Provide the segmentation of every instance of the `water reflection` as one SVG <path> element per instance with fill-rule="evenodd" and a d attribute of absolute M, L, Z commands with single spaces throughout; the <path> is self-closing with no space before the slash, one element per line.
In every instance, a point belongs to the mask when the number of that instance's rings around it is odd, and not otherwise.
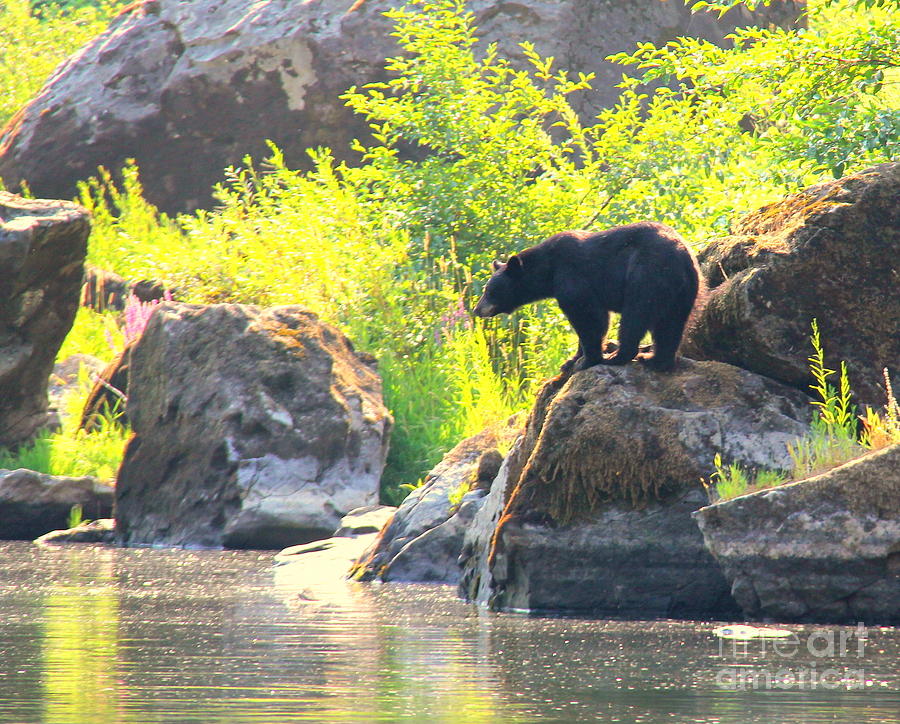
<path fill-rule="evenodd" d="M 43 616 L 42 650 L 44 721 L 54 724 L 67 722 L 116 721 L 121 719 L 118 679 L 118 594 L 113 573 L 112 552 L 103 551 L 91 560 L 87 560 L 76 551 L 62 551 L 64 562 L 59 573 L 70 580 L 51 583 L 42 603 Z"/>
<path fill-rule="evenodd" d="M 738 656 L 720 648 L 707 623 L 672 621 L 631 622 L 538 618 L 484 612 L 461 603 L 444 587 L 371 585 L 345 581 L 335 575 L 339 561 L 321 560 L 321 567 L 272 567 L 270 554 L 107 549 L 99 547 L 40 548 L 26 543 L 0 544 L 4 565 L 0 580 L 0 722 L 385 722 L 408 721 L 458 722 L 599 721 L 644 722 L 895 722 L 900 708 L 900 630 L 870 630 L 863 659 L 866 679 L 864 690 L 776 688 L 728 691 L 716 680 L 726 666 L 749 672 L 836 667 L 848 664 L 841 656 L 779 658 L 770 648 Z"/>

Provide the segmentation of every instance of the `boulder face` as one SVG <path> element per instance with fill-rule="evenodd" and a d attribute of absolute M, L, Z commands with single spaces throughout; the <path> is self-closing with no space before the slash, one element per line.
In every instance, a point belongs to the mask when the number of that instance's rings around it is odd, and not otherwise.
<path fill-rule="evenodd" d="M 195 547 L 277 548 L 330 536 L 346 511 L 377 502 L 380 477 L 386 455 L 391 418 L 381 400 L 381 384 L 371 359 L 356 354 L 343 334 L 300 307 L 259 308 L 239 305 L 193 305 L 165 303 L 158 307 L 131 353 L 127 410 L 134 432 L 117 477 L 117 537 L 123 544 Z"/>
<path fill-rule="evenodd" d="M 745 616 L 754 619 L 840 623 L 893 624 L 900 622 L 900 445 L 895 445 L 846 464 L 814 478 L 728 500 L 703 508 L 694 514 L 710 550 L 722 566 Z"/>
<path fill-rule="evenodd" d="M 48 426 L 48 380 L 53 370 L 55 357 L 71 327 L 78 307 L 87 239 L 90 229 L 89 215 L 83 208 L 68 202 L 25 199 L 0 191 L 0 363 L 0 446 L 10 446 L 29 440 L 40 428 Z"/>
<path fill-rule="evenodd" d="M 699 257 L 711 290 L 705 307 L 687 336 L 681 351 L 697 359 L 714 359 L 734 364 L 805 390 L 813 381 L 809 371 L 811 320 L 817 318 L 829 368 L 837 369 L 840 360 L 846 361 L 852 388 L 859 402 L 880 407 L 886 402 L 882 370 L 887 367 L 893 376 L 900 374 L 900 229 L 900 163 L 889 163 L 831 182 L 813 186 L 748 215 L 736 227 L 732 236 L 713 242 Z"/>
<path fill-rule="evenodd" d="M 0 539 L 11 540 L 32 540 L 51 531 L 68 527 L 70 513 L 74 505 L 81 505 L 84 518 L 103 518 L 111 516 L 113 501 L 113 488 L 91 477 L 74 478 L 61 476 L 55 476 L 24 469 L 12 470 L 0 470 Z"/>
<path fill-rule="evenodd" d="M 140 165 L 147 198 L 166 211 L 184 211 L 211 204 L 210 187 L 221 180 L 224 167 L 241 163 L 246 153 L 258 159 L 268 154 L 265 139 L 275 141 L 292 167 L 309 165 L 306 149 L 329 145 L 340 158 L 348 158 L 351 140 L 366 136 L 367 126 L 338 99 L 347 88 L 385 79 L 384 59 L 399 52 L 383 11 L 401 4 L 390 0 L 309 0 L 305 2 L 233 0 L 143 0 L 130 5 L 103 33 L 58 68 L 39 93 L 0 133 L 0 175 L 10 189 L 26 179 L 35 193 L 64 198 L 73 197 L 76 182 L 95 174 L 99 164 L 116 171 L 132 156 Z M 738 23 L 785 24 L 797 20 L 801 3 L 779 2 L 750 16 L 739 10 L 720 20 L 713 14 L 692 15 L 681 3 L 650 0 L 611 4 L 604 0 L 524 0 L 514 3 L 497 0 L 472 0 L 469 4 L 485 41 L 498 41 L 506 54 L 523 59 L 519 41 L 532 39 L 540 53 L 556 56 L 557 66 L 598 74 L 596 93 L 585 94 L 578 110 L 587 119 L 615 101 L 622 69 L 603 60 L 609 54 L 631 48 L 637 40 L 665 41 L 682 34 L 697 34 L 719 43 Z"/>
<path fill-rule="evenodd" d="M 809 406 L 801 393 L 728 364 L 682 360 L 671 374 L 654 373 L 635 363 L 622 367 L 598 367 L 552 380 L 540 392 L 524 434 L 505 461 L 487 499 L 467 533 L 462 558 L 462 596 L 502 609 L 611 613 L 619 615 L 715 616 L 736 613 L 724 578 L 690 515 L 707 501 L 700 480 L 711 476 L 715 453 L 748 466 L 787 467 L 789 457 L 785 445 L 808 430 Z"/>
<path fill-rule="evenodd" d="M 503 458 L 497 447 L 507 449 L 521 430 L 521 416 L 515 416 L 505 423 L 488 428 L 456 445 L 426 477 L 422 485 L 411 492 L 382 530 L 374 543 L 351 568 L 350 576 L 358 580 L 458 583 L 460 575 L 458 562 L 465 532 L 497 473 Z M 459 502 L 453 503 L 454 493 L 462 494 Z"/>

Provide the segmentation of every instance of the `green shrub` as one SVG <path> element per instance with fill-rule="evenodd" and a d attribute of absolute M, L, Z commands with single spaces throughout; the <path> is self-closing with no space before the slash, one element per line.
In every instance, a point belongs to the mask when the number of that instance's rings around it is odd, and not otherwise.
<path fill-rule="evenodd" d="M 87 354 L 102 360 L 109 360 L 124 347 L 125 342 L 124 335 L 119 325 L 119 314 L 109 311 L 98 313 L 87 307 L 80 307 L 77 313 L 72 327 L 57 354 L 57 361 L 62 361 L 75 354 Z"/>
<path fill-rule="evenodd" d="M 123 3 L 119 2 L 87 3 L 37 3 L 34 8 L 27 0 L 5 0 L 0 5 L 0 126 L 4 125 L 40 88 L 51 74 L 56 66 L 103 30 L 112 16 Z"/>
<path fill-rule="evenodd" d="M 62 428 L 56 432 L 45 431 L 38 434 L 35 440 L 14 450 L 0 449 L 0 468 L 9 469 L 25 468 L 53 475 L 77 477 L 91 475 L 105 481 L 114 480 L 129 433 L 120 426 L 105 418 L 100 421 L 98 430 L 89 434 L 78 429 L 81 410 L 92 384 L 83 366 L 79 374 L 78 385 L 63 398 L 67 414 L 63 418 Z"/>

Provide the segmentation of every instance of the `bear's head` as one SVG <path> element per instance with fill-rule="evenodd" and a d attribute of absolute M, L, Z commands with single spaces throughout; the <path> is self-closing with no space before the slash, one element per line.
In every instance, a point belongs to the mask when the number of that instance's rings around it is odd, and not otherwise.
<path fill-rule="evenodd" d="M 522 260 L 516 255 L 512 255 L 505 264 L 494 260 L 493 265 L 494 272 L 487 283 L 481 298 L 473 311 L 474 315 L 480 317 L 490 317 L 503 313 L 510 313 L 530 300 L 523 297 L 521 280 L 523 272 Z"/>

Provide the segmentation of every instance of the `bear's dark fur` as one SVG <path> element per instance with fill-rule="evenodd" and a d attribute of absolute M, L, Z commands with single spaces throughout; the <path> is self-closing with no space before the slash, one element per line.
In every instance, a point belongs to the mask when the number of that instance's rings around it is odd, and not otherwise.
<path fill-rule="evenodd" d="M 598 364 L 623 365 L 637 357 L 640 340 L 649 330 L 654 342 L 653 356 L 642 356 L 641 361 L 658 370 L 671 370 L 687 322 L 698 294 L 700 277 L 695 256 L 675 231 L 661 223 L 641 222 L 599 232 L 577 231 L 562 232 L 509 258 L 506 264 L 494 261 L 494 271 L 473 314 L 484 317 L 512 312 L 523 305 L 543 299 L 554 297 L 579 337 L 579 348 L 570 362 L 579 370 Z M 618 352 L 607 358 L 602 353 L 610 311 L 621 312 Z"/>

